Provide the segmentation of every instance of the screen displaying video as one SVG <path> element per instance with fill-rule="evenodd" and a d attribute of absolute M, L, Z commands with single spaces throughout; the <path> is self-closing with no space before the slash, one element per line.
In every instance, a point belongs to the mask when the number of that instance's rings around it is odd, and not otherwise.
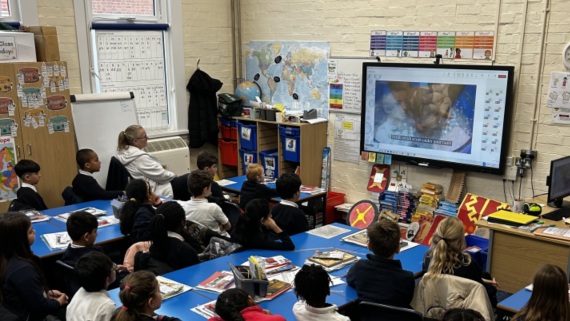
<path fill-rule="evenodd" d="M 500 165 L 508 85 L 508 70 L 497 70 L 396 67 L 376 65 L 366 67 L 364 104 L 366 121 L 364 132 L 364 150 L 369 151 L 428 160 L 441 161 L 497 169 Z"/>

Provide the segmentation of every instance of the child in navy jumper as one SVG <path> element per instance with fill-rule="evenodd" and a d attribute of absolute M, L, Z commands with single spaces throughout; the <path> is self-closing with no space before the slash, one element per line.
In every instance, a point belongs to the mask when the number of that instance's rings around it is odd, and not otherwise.
<path fill-rule="evenodd" d="M 247 180 L 243 183 L 240 194 L 240 207 L 244 211 L 248 203 L 251 200 L 260 198 L 269 200 L 274 197 L 280 196 L 276 189 L 270 188 L 263 184 L 261 184 L 265 179 L 264 171 L 263 167 L 259 164 L 249 164 L 246 170 L 246 174 Z"/>
<path fill-rule="evenodd" d="M 148 183 L 140 179 L 134 179 L 126 186 L 126 192 L 128 200 L 122 207 L 120 211 L 120 230 L 123 235 L 130 235 L 132 243 L 150 240 L 150 235 L 149 226 L 151 221 L 155 214 L 155 210 L 153 205 L 158 205 L 161 201 L 159 197 L 155 196 Z"/>
<path fill-rule="evenodd" d="M 272 208 L 272 216 L 274 221 L 289 235 L 293 235 L 310 230 L 307 219 L 304 213 L 295 202 L 299 200 L 300 194 L 301 180 L 299 176 L 292 172 L 282 174 L 276 182 L 277 190 L 282 200 Z"/>
<path fill-rule="evenodd" d="M 348 285 L 356 289 L 359 300 L 364 301 L 368 301 L 398 307 L 407 308 L 411 308 L 410 304 L 414 295 L 415 281 L 413 273 L 402 269 L 401 261 L 394 260 L 394 256 L 400 252 L 400 229 L 397 223 L 391 221 L 383 220 L 372 224 L 367 228 L 367 232 L 369 239 L 368 248 L 374 254 L 367 254 L 367 260 L 360 260 L 349 270 L 346 281 Z"/>
<path fill-rule="evenodd" d="M 197 158 L 197 163 L 198 169 L 207 172 L 214 178 L 217 172 L 218 167 L 217 166 L 218 162 L 218 158 L 212 154 L 204 151 L 199 154 Z M 216 203 L 225 200 L 223 192 L 221 188 L 217 182 L 212 181 L 211 188 L 211 195 L 208 197 L 208 201 Z"/>
<path fill-rule="evenodd" d="M 125 194 L 125 191 L 107 191 L 100 186 L 93 176 L 93 173 L 100 172 L 101 162 L 98 157 L 97 153 L 90 149 L 80 149 L 76 155 L 76 161 L 80 169 L 79 172 L 74 179 L 72 183 L 74 193 L 86 201 L 101 200 L 111 200 Z"/>
<path fill-rule="evenodd" d="M 61 261 L 71 266 L 75 266 L 80 257 L 86 254 L 94 251 L 103 253 L 103 249 L 99 246 L 95 246 L 94 244 L 98 235 L 97 231 L 98 229 L 98 222 L 95 216 L 85 211 L 79 211 L 71 214 L 66 223 L 67 231 L 72 241 L 64 253 Z"/>
<path fill-rule="evenodd" d="M 37 321 L 43 321 L 47 315 L 56 315 L 60 309 L 68 303 L 68 296 L 56 290 L 50 290 L 42 271 L 40 259 L 32 253 L 30 247 L 35 241 L 35 233 L 30 220 L 24 213 L 0 213 L 0 268 L 0 281 L 0 289 L 2 296 L 2 306 L 20 320 Z"/>
<path fill-rule="evenodd" d="M 48 209 L 42 197 L 38 194 L 34 185 L 38 184 L 41 177 L 39 164 L 31 160 L 22 159 L 15 165 L 14 169 L 18 177 L 21 179 L 22 183 L 21 187 L 17 190 L 17 199 L 27 205 L 39 211 Z"/>

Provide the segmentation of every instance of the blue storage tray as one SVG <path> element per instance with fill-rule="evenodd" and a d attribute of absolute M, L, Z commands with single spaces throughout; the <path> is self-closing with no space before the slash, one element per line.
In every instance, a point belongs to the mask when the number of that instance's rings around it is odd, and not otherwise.
<path fill-rule="evenodd" d="M 255 124 L 249 125 L 238 122 L 238 133 L 240 141 L 241 148 L 251 150 L 257 150 L 257 125 Z"/>
<path fill-rule="evenodd" d="M 259 158 L 260 156 L 261 163 L 264 168 L 265 176 L 271 178 L 279 178 L 278 165 L 278 149 L 271 149 L 273 150 L 264 151 L 259 153 Z"/>
<path fill-rule="evenodd" d="M 240 157 L 242 161 L 242 162 L 243 173 L 245 174 L 248 165 L 257 163 L 257 152 L 243 149 L 239 149 Z"/>

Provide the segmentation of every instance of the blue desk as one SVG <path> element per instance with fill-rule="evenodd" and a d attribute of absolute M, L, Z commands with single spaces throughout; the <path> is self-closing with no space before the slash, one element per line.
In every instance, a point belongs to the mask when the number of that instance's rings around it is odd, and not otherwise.
<path fill-rule="evenodd" d="M 59 254 L 64 252 L 64 250 L 57 250 L 51 251 L 49 248 L 41 238 L 41 235 L 66 231 L 66 225 L 61 221 L 52 218 L 50 221 L 46 222 L 34 223 L 33 227 L 36 231 L 36 240 L 31 248 L 35 255 L 43 258 Z M 113 210 L 109 200 L 104 201 L 94 201 L 41 211 L 44 214 L 53 217 L 65 213 L 81 209 L 87 207 L 92 207 L 106 211 L 108 215 L 113 215 Z M 110 226 L 101 228 L 98 229 L 98 235 L 96 244 L 102 244 L 121 239 L 125 237 L 120 231 L 120 224 Z"/>
<path fill-rule="evenodd" d="M 499 302 L 497 306 L 500 309 L 514 313 L 516 313 L 523 308 L 530 299 L 532 292 L 527 290 L 523 288 L 523 289 L 517 292 L 508 298 L 503 301 Z"/>
<path fill-rule="evenodd" d="M 229 185 L 225 186 L 221 186 L 222 189 L 228 191 L 240 194 L 241 190 L 243 184 L 247 179 L 245 175 L 231 178 L 225 178 L 236 183 Z M 327 193 L 322 193 L 313 195 L 306 193 L 301 193 L 300 197 L 298 202 L 303 202 L 308 200 L 312 198 L 321 197 Z M 271 188 L 276 188 L 275 182 L 271 184 L 266 185 Z M 278 202 L 281 200 L 280 196 L 272 199 L 273 201 Z"/>
<path fill-rule="evenodd" d="M 290 251 L 248 250 L 223 257 L 164 275 L 167 278 L 194 287 L 217 271 L 229 270 L 228 262 L 240 266 L 251 254 L 266 257 L 282 255 L 291 260 L 294 265 L 302 266 L 307 258 L 313 255 L 315 248 L 337 248 L 350 251 L 364 259 L 369 252 L 367 248 L 340 241 L 340 238 L 358 230 L 355 228 L 336 223 L 334 225 L 351 230 L 344 234 L 330 239 L 326 239 L 306 233 L 302 233 L 291 237 L 296 246 L 296 251 Z M 198 305 L 217 299 L 217 294 L 194 289 L 182 295 L 164 301 L 157 313 L 177 317 L 184 321 L 200 320 L 203 318 L 188 310 Z M 288 320 L 295 320 L 292 310 L 293 305 L 297 302 L 294 291 L 289 291 L 270 301 L 263 302 L 259 305 L 265 309 L 269 309 L 272 313 L 282 315 Z M 417 275 L 421 274 L 421 263 L 428 247 L 421 245 L 397 255 L 396 258 L 401 260 L 404 269 L 409 270 Z M 331 294 L 326 301 L 340 307 L 349 304 L 358 299 L 356 291 L 345 283 L 331 288 Z M 338 277 L 345 277 L 351 266 L 329 273 Z M 120 308 L 121 304 L 118 295 L 119 289 L 110 291 L 111 298 Z"/>

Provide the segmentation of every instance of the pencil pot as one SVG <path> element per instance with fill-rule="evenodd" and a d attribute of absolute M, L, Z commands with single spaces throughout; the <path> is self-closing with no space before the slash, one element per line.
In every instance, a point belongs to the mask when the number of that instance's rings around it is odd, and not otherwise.
<path fill-rule="evenodd" d="M 241 148 L 252 150 L 257 150 L 257 125 L 255 124 L 250 125 L 238 122 L 238 131 L 240 139 Z"/>
<path fill-rule="evenodd" d="M 230 263 L 228 263 L 232 272 L 234 276 L 235 287 L 243 290 L 251 296 L 252 298 L 256 296 L 265 297 L 267 293 L 267 289 L 270 281 L 265 280 L 255 279 L 251 279 L 251 274 L 249 271 L 249 267 L 243 266 L 237 266 L 237 267 Z"/>
<path fill-rule="evenodd" d="M 271 149 L 273 150 L 264 151 L 259 153 L 260 159 L 262 164 L 264 168 L 265 176 L 269 178 L 279 178 L 278 165 L 278 149 Z"/>
<path fill-rule="evenodd" d="M 283 127 L 279 126 L 279 131 L 283 146 L 283 156 L 286 161 L 296 162 L 300 162 L 300 128 L 295 128 Z"/>

